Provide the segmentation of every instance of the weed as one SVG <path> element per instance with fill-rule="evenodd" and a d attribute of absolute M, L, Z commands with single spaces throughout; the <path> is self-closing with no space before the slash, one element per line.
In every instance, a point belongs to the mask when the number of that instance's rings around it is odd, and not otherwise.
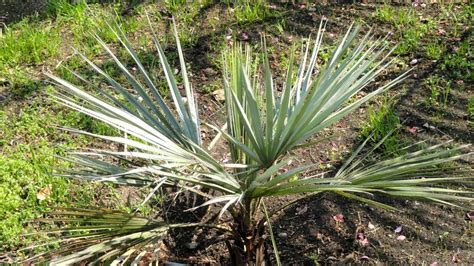
<path fill-rule="evenodd" d="M 400 38 L 400 45 L 396 48 L 395 53 L 398 54 L 406 54 L 415 51 L 419 44 L 421 40 L 429 30 L 432 26 L 429 24 L 420 24 L 418 23 L 404 29 L 399 30 L 398 32 L 400 35 L 399 40 Z"/>
<path fill-rule="evenodd" d="M 440 249 L 444 249 L 444 250 L 448 248 L 448 242 L 449 232 L 444 232 L 438 236 L 438 243 L 437 243 Z"/>
<path fill-rule="evenodd" d="M 32 93 L 38 90 L 40 86 L 40 82 L 33 77 L 32 78 L 32 74 L 28 73 L 28 70 L 19 66 L 9 68 L 6 66 L 4 70 L 0 70 L 0 75 L 5 79 L 1 82 L 9 88 L 9 96 L 13 98 L 20 99 L 26 97 Z"/>
<path fill-rule="evenodd" d="M 426 57 L 429 59 L 435 60 L 439 60 L 444 53 L 446 49 L 446 46 L 442 43 L 440 43 L 436 41 L 432 41 L 426 45 L 425 50 Z"/>
<path fill-rule="evenodd" d="M 421 40 L 429 30 L 436 26 L 434 22 L 429 20 L 424 23 L 421 23 L 414 8 L 402 8 L 398 9 L 384 4 L 382 7 L 377 8 L 373 15 L 378 21 L 392 25 L 399 39 L 399 44 L 395 52 L 397 54 L 405 54 L 413 52 L 418 47 Z"/>
<path fill-rule="evenodd" d="M 372 134 L 372 141 L 376 143 L 382 140 L 386 136 L 393 131 L 392 135 L 387 138 L 382 146 L 384 154 L 400 154 L 400 146 L 401 144 L 400 137 L 397 132 L 397 130 L 400 126 L 400 122 L 399 117 L 395 114 L 394 102 L 390 102 L 387 98 L 384 98 L 377 108 L 371 105 L 368 108 L 368 121 L 362 128 L 361 135 L 363 139 L 368 139 Z"/>
<path fill-rule="evenodd" d="M 204 85 L 201 90 L 202 90 L 203 93 L 210 94 L 215 91 L 222 87 L 222 83 L 221 85 L 220 81 L 217 80 L 210 83 Z"/>
<path fill-rule="evenodd" d="M 279 20 L 275 25 L 275 29 L 276 28 L 279 34 L 282 34 L 284 31 L 286 24 L 285 20 L 283 19 Z"/>
<path fill-rule="evenodd" d="M 378 20 L 381 22 L 386 23 L 390 23 L 393 21 L 396 14 L 396 13 L 395 9 L 390 6 L 391 5 L 384 5 L 376 9 L 373 16 Z"/>
<path fill-rule="evenodd" d="M 30 23 L 29 19 L 25 19 L 9 28 L 6 28 L 4 32 L 0 37 L 0 69 L 5 65 L 13 67 L 23 64 L 39 64 L 58 54 L 60 39 L 60 35 L 58 29 L 54 28 L 52 24 L 47 22 L 42 23 L 36 22 Z"/>
<path fill-rule="evenodd" d="M 469 99 L 467 107 L 467 112 L 469 116 L 471 121 L 469 121 L 473 124 L 472 120 L 474 120 L 474 96 L 471 96 Z"/>
<path fill-rule="evenodd" d="M 426 100 L 427 106 L 438 106 L 445 110 L 448 104 L 451 87 L 451 80 L 446 80 L 439 76 L 435 75 L 427 78 L 425 84 L 430 91 L 430 96 Z"/>
<path fill-rule="evenodd" d="M 56 156 L 64 153 L 64 149 L 69 149 L 73 147 L 71 139 L 68 135 L 56 132 L 53 127 L 53 123 L 58 122 L 65 123 L 69 121 L 61 112 L 55 114 L 51 111 L 39 111 L 34 102 L 31 107 L 23 109 L 19 116 L 11 117 L 0 111 L 0 151 L 0 205 L 0 249 L 7 249 L 17 246 L 25 240 L 19 235 L 33 228 L 25 227 L 25 223 L 35 218 L 52 204 L 62 206 L 65 202 L 83 204 L 90 203 L 93 197 L 92 186 L 86 184 L 81 186 L 81 190 L 75 189 L 77 182 L 67 180 L 53 176 L 52 171 L 53 167 L 65 167 L 69 165 L 63 161 L 59 163 Z M 48 135 L 53 136 L 58 144 L 54 146 L 49 145 Z"/>
<path fill-rule="evenodd" d="M 179 11 L 180 9 L 185 8 L 187 0 L 165 0 L 165 6 L 169 12 L 170 11 L 171 13 L 175 13 Z"/>
<path fill-rule="evenodd" d="M 415 10 L 411 8 L 405 9 L 397 9 L 389 5 L 384 5 L 376 9 L 373 16 L 381 22 L 390 24 L 394 26 L 395 28 L 399 30 L 410 25 L 415 24 L 418 20 Z"/>
<path fill-rule="evenodd" d="M 274 15 L 267 6 L 266 1 L 262 0 L 256 0 L 252 1 L 248 0 L 236 0 L 233 5 L 233 9 L 232 10 L 235 17 L 237 23 L 241 25 L 249 24 L 264 20 L 266 18 L 272 15 Z M 273 11 L 276 12 L 278 11 Z"/>
<path fill-rule="evenodd" d="M 312 261 L 314 264 L 314 265 L 318 266 L 322 264 L 319 263 L 319 254 L 317 253 L 311 253 L 309 256 Z"/>
<path fill-rule="evenodd" d="M 447 72 L 452 79 L 458 79 L 472 82 L 474 79 L 474 54 L 470 42 L 469 38 L 460 43 L 459 47 L 454 47 L 454 53 L 449 53 L 443 60 L 440 67 L 442 71 L 443 70 Z"/>

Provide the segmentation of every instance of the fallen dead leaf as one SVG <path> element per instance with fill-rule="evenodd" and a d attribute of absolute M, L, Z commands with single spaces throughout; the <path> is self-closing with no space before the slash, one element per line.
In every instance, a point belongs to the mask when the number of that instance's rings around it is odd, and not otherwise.
<path fill-rule="evenodd" d="M 43 200 L 47 199 L 51 194 L 52 186 L 50 183 L 49 185 L 39 190 L 36 196 L 38 200 L 42 201 Z"/>

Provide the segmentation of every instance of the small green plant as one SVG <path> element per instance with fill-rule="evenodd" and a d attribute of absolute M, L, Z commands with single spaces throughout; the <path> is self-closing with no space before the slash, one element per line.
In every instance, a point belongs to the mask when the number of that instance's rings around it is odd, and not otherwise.
<path fill-rule="evenodd" d="M 282 86 L 273 80 L 265 42 L 262 43 L 263 55 L 254 55 L 248 46 L 236 45 L 224 54 L 225 128 L 216 121 L 209 121 L 208 126 L 218 133 L 210 146 L 203 144 L 198 104 L 188 78 L 187 69 L 175 25 L 174 30 L 179 61 L 181 82 L 179 83 L 154 32 L 154 40 L 164 77 L 169 88 L 170 102 L 166 101 L 142 64 L 125 34 L 117 27 L 117 36 L 132 58 L 138 73 L 132 74 L 128 66 L 119 60 L 103 41 L 98 40 L 129 81 L 126 88 L 82 55 L 87 62 L 110 86 L 115 93 L 122 95 L 129 105 L 125 106 L 118 98 L 110 95 L 96 97 L 77 86 L 49 73 L 45 74 L 56 83 L 59 91 L 55 98 L 58 102 L 99 120 L 127 134 L 129 138 L 94 134 L 72 129 L 70 131 L 96 137 L 116 144 L 127 145 L 129 150 L 125 152 L 109 149 L 70 154 L 69 160 L 81 169 L 76 171 L 66 170 L 61 175 L 92 181 L 141 187 L 150 191 L 143 204 L 147 203 L 163 187 L 176 188 L 201 196 L 206 200 L 202 205 L 192 207 L 189 211 L 209 205 L 217 206 L 217 215 L 206 222 L 174 223 L 119 211 L 95 208 L 58 210 L 48 216 L 46 221 L 69 225 L 60 229 L 61 247 L 32 260 L 46 260 L 59 264 L 72 264 L 84 261 L 115 264 L 137 257 L 137 251 L 163 239 L 169 230 L 202 227 L 210 228 L 222 234 L 234 265 L 264 264 L 267 259 L 264 244 L 268 232 L 275 252 L 276 264 L 281 265 L 271 225 L 271 217 L 283 209 L 267 210 L 266 202 L 278 196 L 299 195 L 303 197 L 318 193 L 331 192 L 382 208 L 396 209 L 373 199 L 370 194 L 377 193 L 398 197 L 424 199 L 446 204 L 472 200 L 468 191 L 454 190 L 443 187 L 444 178 L 436 176 L 432 166 L 462 158 L 471 154 L 460 153 L 465 146 L 444 149 L 445 144 L 370 163 L 365 160 L 374 151 L 365 149 L 365 142 L 337 169 L 329 173 L 313 173 L 319 165 L 293 165 L 291 155 L 313 136 L 357 109 L 363 104 L 398 84 L 409 74 L 407 72 L 360 98 L 350 101 L 391 64 L 387 64 L 389 47 L 385 44 L 366 42 L 373 37 L 369 32 L 357 43 L 360 27 L 350 27 L 333 51 L 328 62 L 315 73 L 324 27 L 322 22 L 315 40 L 305 42 L 300 63 L 295 67 L 292 55 Z M 224 163 L 210 153 L 221 138 L 225 138 L 222 155 L 230 154 L 229 162 Z M 472 176 L 453 173 L 449 181 L 469 182 Z M 182 85 L 185 102 L 178 85 Z M 382 145 L 383 139 L 375 145 Z"/>
<path fill-rule="evenodd" d="M 429 30 L 435 28 L 435 23 L 429 19 L 426 23 L 421 23 L 416 11 L 414 8 L 399 8 L 397 9 L 388 5 L 384 5 L 381 7 L 377 8 L 373 15 L 377 20 L 391 25 L 394 29 L 399 42 L 399 44 L 395 51 L 396 54 L 406 54 L 415 51 L 421 40 Z"/>
<path fill-rule="evenodd" d="M 396 48 L 395 53 L 398 54 L 406 54 L 415 51 L 418 47 L 420 42 L 432 26 L 431 24 L 424 24 L 416 23 L 412 25 L 411 24 L 405 28 L 397 31 L 400 35 L 400 45 Z"/>
<path fill-rule="evenodd" d="M 447 74 L 453 79 L 457 79 L 471 82 L 474 81 L 474 54 L 470 42 L 468 38 L 462 42 L 461 42 L 459 46 L 454 48 L 454 53 L 448 53 L 441 64 L 440 68 L 445 71 L 447 71 Z"/>
<path fill-rule="evenodd" d="M 319 254 L 317 253 L 311 253 L 309 257 L 310 257 L 310 258 L 314 264 L 314 265 L 318 266 L 322 265 L 319 262 Z"/>
<path fill-rule="evenodd" d="M 374 17 L 380 21 L 386 23 L 391 23 L 394 19 L 396 15 L 396 11 L 392 6 L 385 4 L 380 7 L 377 8 L 374 13 Z"/>
<path fill-rule="evenodd" d="M 438 236 L 438 244 L 439 248 L 443 249 L 447 249 L 448 247 L 448 242 L 449 232 L 444 232 Z"/>
<path fill-rule="evenodd" d="M 221 82 L 219 81 L 215 81 L 204 85 L 202 88 L 202 92 L 207 93 L 205 94 L 210 94 L 215 91 L 221 88 L 222 86 Z"/>
<path fill-rule="evenodd" d="M 409 8 L 405 9 L 399 8 L 398 10 L 392 6 L 384 4 L 383 6 L 377 8 L 374 13 L 374 17 L 381 22 L 390 24 L 394 26 L 397 30 L 401 30 L 401 29 L 417 23 L 418 20 L 416 12 L 413 8 Z"/>
<path fill-rule="evenodd" d="M 395 112 L 395 107 L 394 109 L 395 102 L 391 102 L 387 99 L 383 99 L 377 108 L 374 108 L 371 104 L 368 108 L 367 113 L 368 114 L 367 123 L 362 128 L 361 134 L 364 139 L 371 139 L 375 144 L 386 138 L 383 143 L 382 149 L 384 154 L 391 155 L 399 155 L 401 151 L 400 148 L 402 143 L 399 136 L 398 131 L 400 124 L 399 118 Z"/>
<path fill-rule="evenodd" d="M 284 19 L 279 20 L 275 25 L 275 29 L 276 28 L 279 34 L 282 34 L 284 31 L 286 23 Z"/>
<path fill-rule="evenodd" d="M 433 42 L 430 42 L 426 45 L 425 50 L 426 57 L 429 59 L 435 60 L 439 60 L 444 53 L 445 53 L 446 47 L 445 45 L 436 41 L 431 41 Z"/>
<path fill-rule="evenodd" d="M 266 1 L 262 0 L 234 0 L 233 7 L 232 11 L 235 17 L 237 23 L 241 25 L 254 23 L 258 21 L 261 21 L 267 17 L 273 14 L 268 7 Z"/>
<path fill-rule="evenodd" d="M 182 9 L 186 8 L 187 0 L 165 0 L 165 5 L 167 9 L 168 10 L 173 13 L 175 13 Z"/>
<path fill-rule="evenodd" d="M 474 96 L 471 96 L 469 99 L 469 101 L 467 107 L 467 112 L 469 116 L 469 121 L 471 125 L 474 125 Z"/>
<path fill-rule="evenodd" d="M 444 109 L 448 106 L 450 92 L 451 90 L 451 80 L 446 80 L 438 75 L 434 75 L 426 79 L 425 83 L 427 87 L 430 91 L 430 96 L 426 100 L 428 106 L 438 106 Z"/>

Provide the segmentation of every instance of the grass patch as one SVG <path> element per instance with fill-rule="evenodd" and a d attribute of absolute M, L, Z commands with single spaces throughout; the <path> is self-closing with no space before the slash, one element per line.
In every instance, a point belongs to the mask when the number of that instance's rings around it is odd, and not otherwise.
<path fill-rule="evenodd" d="M 42 23 L 27 18 L 18 23 L 6 28 L 4 32 L 0 37 L 0 69 L 4 69 L 7 67 L 15 67 L 21 64 L 39 64 L 58 54 L 59 48 L 61 41 L 59 29 L 58 29 L 50 22 L 42 22 Z"/>
<path fill-rule="evenodd" d="M 468 103 L 467 107 L 467 111 L 469 116 L 470 121 L 469 121 L 471 125 L 474 125 L 474 121 L 473 123 L 474 117 L 474 95 L 470 97 Z"/>
<path fill-rule="evenodd" d="M 368 115 L 367 122 L 362 128 L 361 135 L 364 140 L 370 137 L 372 142 L 376 143 L 382 140 L 386 136 L 391 133 L 380 148 L 384 154 L 391 155 L 399 155 L 401 143 L 398 129 L 400 126 L 400 120 L 395 112 L 394 103 L 384 98 L 377 108 L 372 105 L 368 106 Z"/>
<path fill-rule="evenodd" d="M 401 55 L 413 53 L 418 47 L 422 39 L 428 32 L 436 27 L 436 23 L 428 18 L 422 22 L 418 16 L 417 12 L 413 7 L 403 8 L 397 8 L 387 5 L 383 5 L 375 10 L 373 17 L 379 22 L 390 25 L 393 29 L 399 44 L 395 50 L 395 54 Z"/>
<path fill-rule="evenodd" d="M 472 82 L 474 81 L 474 55 L 471 44 L 474 40 L 472 33 L 467 39 L 461 42 L 459 46 L 454 47 L 454 53 L 448 53 L 441 64 L 440 69 L 447 72 L 452 79 L 457 79 Z"/>
<path fill-rule="evenodd" d="M 439 60 L 442 57 L 446 50 L 446 46 L 442 43 L 438 42 L 440 41 L 435 40 L 435 41 L 430 42 L 426 45 L 425 50 L 426 57 L 429 59 L 435 60 Z"/>
<path fill-rule="evenodd" d="M 434 75 L 427 78 L 425 82 L 425 86 L 429 89 L 430 93 L 428 97 L 426 98 L 425 102 L 428 107 L 440 107 L 442 111 L 448 106 L 449 97 L 451 89 L 451 81 L 443 78 L 437 75 Z"/>
<path fill-rule="evenodd" d="M 236 22 L 240 25 L 250 24 L 255 22 L 262 21 L 266 18 L 273 14 L 272 13 L 266 3 L 266 1 L 260 0 L 251 1 L 247 0 L 237 0 L 233 2 L 233 7 L 231 10 L 233 13 Z"/>
<path fill-rule="evenodd" d="M 56 155 L 63 155 L 65 149 L 70 149 L 81 143 L 85 143 L 86 139 L 82 136 L 75 139 L 63 132 L 58 132 L 54 127 L 57 123 L 76 124 L 63 112 L 54 112 L 50 109 L 45 108 L 42 104 L 35 102 L 21 111 L 17 116 L 7 115 L 6 111 L 0 111 L 0 162 L 0 221 L 0 248 L 5 250 L 26 244 L 20 235 L 34 229 L 26 226 L 29 221 L 36 218 L 50 206 L 66 206 L 70 204 L 85 204 L 91 202 L 94 196 L 91 184 L 81 184 L 77 182 L 53 176 L 53 169 L 59 167 L 66 167 L 67 163 L 59 161 Z"/>

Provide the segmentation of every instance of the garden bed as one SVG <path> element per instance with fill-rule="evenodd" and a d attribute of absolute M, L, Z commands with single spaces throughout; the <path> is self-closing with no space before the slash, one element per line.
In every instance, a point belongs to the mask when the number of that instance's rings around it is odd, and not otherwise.
<path fill-rule="evenodd" d="M 232 42 L 248 43 L 259 52 L 262 32 L 266 35 L 272 68 L 277 84 L 282 84 L 291 49 L 295 45 L 298 54 L 300 41 L 316 31 L 321 19 L 328 19 L 325 42 L 321 55 L 321 62 L 325 61 L 335 42 L 353 21 L 362 24 L 364 34 L 371 27 L 378 37 L 389 36 L 388 41 L 398 43 L 396 64 L 374 82 L 365 92 L 369 92 L 412 67 L 412 75 L 399 86 L 329 128 L 314 138 L 323 140 L 297 154 L 302 162 L 313 162 L 322 171 L 335 170 L 364 137 L 364 132 L 377 132 L 382 135 L 398 127 L 395 138 L 379 149 L 380 154 L 390 153 L 402 146 L 422 140 L 432 143 L 453 139 L 456 144 L 470 144 L 474 138 L 473 53 L 472 7 L 465 5 L 390 6 L 366 4 L 305 4 L 273 3 L 247 9 L 217 1 L 196 1 L 192 4 L 177 0 L 132 6 L 115 5 L 124 16 L 122 20 L 133 44 L 139 48 L 139 55 L 152 74 L 159 76 L 156 54 L 153 50 L 144 10 L 149 12 L 169 55 L 176 52 L 170 32 L 169 17 L 173 14 L 177 22 L 185 56 L 188 61 L 203 120 L 223 124 L 223 105 L 218 96 L 222 87 L 221 52 Z M 136 208 L 147 191 L 81 183 L 53 179 L 49 170 L 59 162 L 52 158 L 70 148 L 103 147 L 108 145 L 89 138 L 67 134 L 53 128 L 59 125 L 77 127 L 97 133 L 118 134 L 101 124 L 66 110 L 53 103 L 46 93 L 50 89 L 40 72 L 45 68 L 64 76 L 66 72 L 56 67 L 65 66 L 94 79 L 93 75 L 74 56 L 70 46 L 77 46 L 111 73 L 117 72 L 97 46 L 84 35 L 97 27 L 87 16 L 87 8 L 65 4 L 39 20 L 33 18 L 9 25 L 0 45 L 0 74 L 5 77 L 0 80 L 0 153 L 0 160 L 8 163 L 0 167 L 0 201 L 9 202 L 1 205 L 2 231 L 0 249 L 10 252 L 29 243 L 20 236 L 25 225 L 51 206 L 84 206 L 93 204 L 132 211 Z M 353 263 L 434 264 L 469 263 L 474 261 L 472 223 L 464 210 L 415 201 L 379 199 L 401 211 L 397 212 L 384 211 L 330 194 L 320 194 L 306 199 L 274 216 L 272 223 L 282 262 L 286 264 Z M 220 239 L 214 231 L 201 229 L 194 231 L 174 230 L 164 242 L 162 259 L 193 264 L 230 262 L 225 244 L 215 242 Z M 179 222 L 195 222 L 210 215 L 203 210 L 183 216 L 176 210 L 192 207 L 195 199 L 183 196 L 173 209 L 164 212 L 157 204 L 144 207 L 140 212 L 151 217 L 155 211 Z M 111 16 L 114 4 L 92 5 L 99 22 Z M 298 197 L 285 197 L 268 202 L 269 210 L 274 209 Z M 204 126 L 205 140 L 209 142 L 216 133 Z M 103 37 L 116 49 L 112 36 L 104 30 Z M 274 258 L 269 237 L 266 242 L 269 257 Z M 460 162 L 462 166 L 472 167 L 472 157 Z M 213 151 L 216 158 L 223 159 L 222 149 Z M 177 58 L 172 58 L 173 65 L 178 66 Z M 42 199 L 38 196 L 40 192 L 47 195 Z M 31 51 L 28 56 L 19 54 Z M 39 39 L 28 40 L 33 35 Z M 37 227 L 25 227 L 30 231 Z"/>

